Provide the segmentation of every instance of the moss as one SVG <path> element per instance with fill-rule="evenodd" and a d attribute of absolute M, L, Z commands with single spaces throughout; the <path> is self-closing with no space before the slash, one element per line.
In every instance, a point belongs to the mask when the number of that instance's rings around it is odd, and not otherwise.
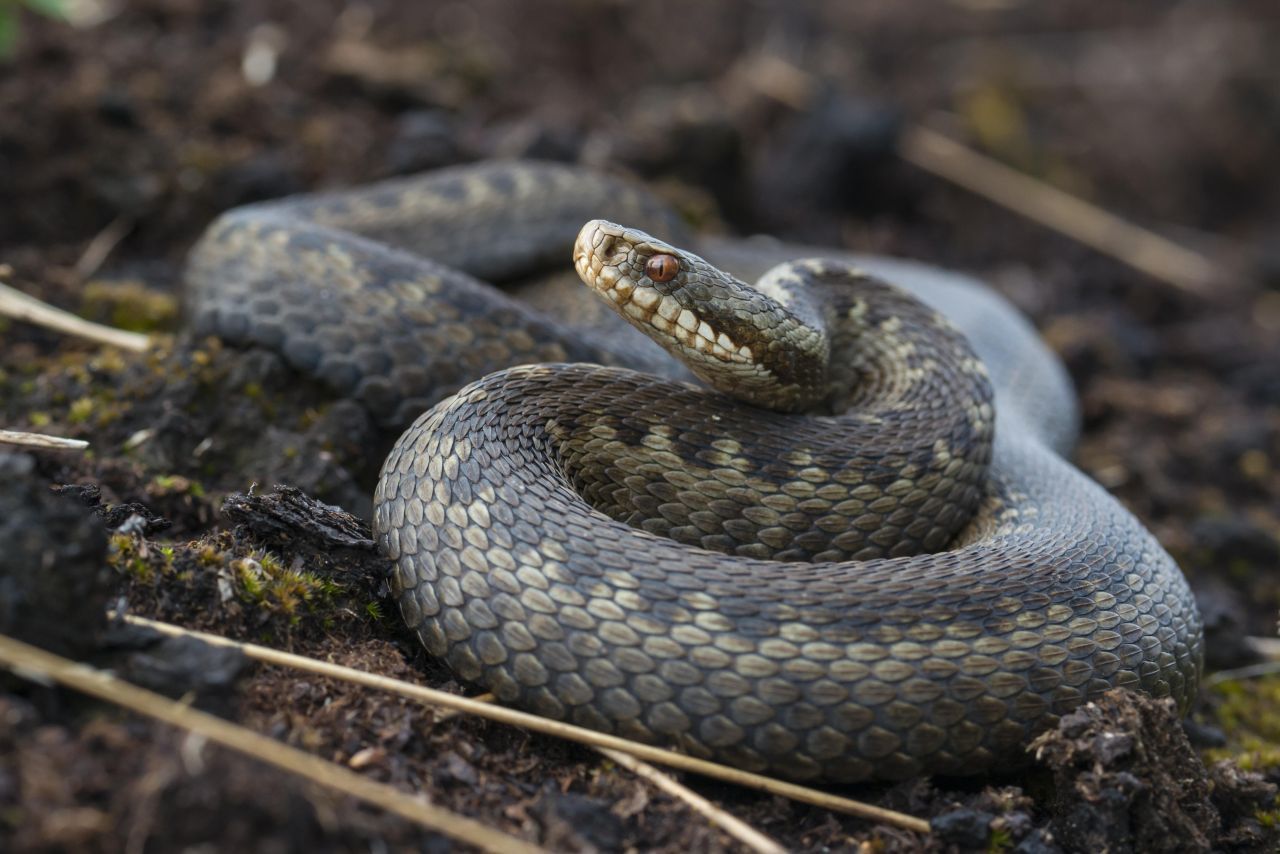
<path fill-rule="evenodd" d="M 109 566 L 117 571 L 128 575 L 138 582 L 149 583 L 154 579 L 149 564 L 139 559 L 138 550 L 139 539 L 129 535 L 116 533 L 109 538 L 107 561 Z"/>
<path fill-rule="evenodd" d="M 130 355 L 108 348 L 91 354 L 75 349 L 25 359 L 20 363 L 6 364 L 8 383 L 0 383 L 0 403 L 8 420 L 15 425 L 27 425 L 35 429 L 50 428 L 65 435 L 85 435 L 87 429 L 106 427 L 119 422 L 130 414 L 131 402 L 128 394 L 122 393 L 124 375 L 138 363 Z M 103 440 L 104 434 L 95 433 L 98 442 Z"/>
<path fill-rule="evenodd" d="M 1206 751 L 1206 758 L 1211 761 L 1227 758 L 1235 760 L 1244 770 L 1266 772 L 1280 767 L 1280 673 L 1257 678 L 1227 681 L 1209 688 L 1215 721 L 1222 729 L 1228 740 L 1228 746 Z"/>
<path fill-rule="evenodd" d="M 310 612 L 327 609 L 343 592 L 342 586 L 331 580 L 306 571 L 285 567 L 277 557 L 269 552 L 253 551 L 249 555 L 232 561 L 231 565 L 243 599 L 295 620 L 305 611 Z"/>
<path fill-rule="evenodd" d="M 299 417 L 298 426 L 300 431 L 307 431 L 316 425 L 322 417 L 327 407 L 307 407 Z"/>
<path fill-rule="evenodd" d="M 126 370 L 128 366 L 128 362 L 123 351 L 112 348 L 104 348 L 89 358 L 89 368 L 96 373 L 111 376 L 119 374 Z"/>
<path fill-rule="evenodd" d="M 146 585 L 154 584 L 160 577 L 174 575 L 176 552 L 172 546 L 159 547 L 135 535 L 113 533 L 109 539 L 107 563 L 110 567 L 137 582 Z"/>
<path fill-rule="evenodd" d="M 92 393 L 76 399 L 68 406 L 67 423 L 77 425 L 86 425 L 102 428 L 114 423 L 121 419 L 127 412 L 127 408 L 113 388 L 102 388 L 100 384 L 94 384 Z"/>
<path fill-rule="evenodd" d="M 178 319 L 178 302 L 173 296 L 149 289 L 142 282 L 131 280 L 121 281 L 92 281 L 86 284 L 83 293 L 82 310 L 84 315 L 117 328 L 143 333 L 176 328 Z"/>
<path fill-rule="evenodd" d="M 990 854 L 1003 854 L 1013 848 L 1014 844 L 1012 833 L 1008 829 L 999 828 L 992 831 L 988 841 L 986 851 Z"/>
<path fill-rule="evenodd" d="M 10 828 L 19 828 L 28 815 L 28 812 L 19 807 L 10 807 L 0 808 L 0 823 Z M 0 325 L 0 331 L 4 327 Z"/>
<path fill-rule="evenodd" d="M 236 576 L 245 597 L 252 601 L 259 602 L 264 598 L 264 587 L 261 580 L 262 575 L 260 567 L 255 565 L 248 560 L 238 560 L 233 565 L 236 572 Z"/>
<path fill-rule="evenodd" d="M 204 498 L 207 493 L 205 488 L 200 482 L 178 475 L 156 475 L 148 482 L 147 489 L 148 493 L 154 496 L 188 495 L 194 498 Z"/>
<path fill-rule="evenodd" d="M 206 543 L 199 546 L 196 551 L 195 557 L 198 564 L 204 567 L 212 567 L 225 565 L 228 560 L 228 554 L 210 543 Z"/>
<path fill-rule="evenodd" d="M 87 396 L 76 399 L 68 409 L 67 418 L 68 422 L 74 424 L 82 424 L 87 423 L 94 412 L 94 400 Z"/>

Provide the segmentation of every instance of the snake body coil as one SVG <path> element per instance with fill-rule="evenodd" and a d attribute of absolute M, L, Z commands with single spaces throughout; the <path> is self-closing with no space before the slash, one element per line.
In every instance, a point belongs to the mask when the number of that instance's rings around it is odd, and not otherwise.
<path fill-rule="evenodd" d="M 1119 684 L 1189 703 L 1199 679 L 1202 637 L 1196 606 L 1177 566 L 1131 515 L 1062 458 L 1074 439 L 1074 408 L 1060 367 L 1008 304 L 970 280 L 904 262 L 859 257 L 859 266 L 909 289 L 947 318 L 833 259 L 789 268 L 812 279 L 813 312 L 828 322 L 829 377 L 778 356 L 770 372 L 806 378 L 808 415 L 767 412 L 678 379 L 686 375 L 615 315 L 552 318 L 471 277 L 512 279 L 526 262 L 562 261 L 581 223 L 603 215 L 684 239 L 658 205 L 621 183 L 558 167 L 493 163 L 347 193 L 245 208 L 223 217 L 194 251 L 188 276 L 195 324 L 232 340 L 272 346 L 395 426 L 441 400 L 409 427 L 386 460 L 375 498 L 375 533 L 391 560 L 402 614 L 430 651 L 502 699 L 557 718 L 792 778 L 843 781 L 979 771 L 1017 760 L 1030 736 L 1082 701 Z M 762 370 L 730 357 L 771 347 L 733 319 L 689 328 L 663 291 L 630 296 L 663 280 L 646 279 L 643 262 L 657 253 L 710 277 L 716 268 L 647 234 L 582 232 L 577 265 L 634 320 L 680 329 L 678 346 L 712 357 L 743 387 Z M 704 242 L 701 252 L 741 273 L 757 273 L 795 250 Z M 768 280 L 758 290 L 788 300 Z"/>

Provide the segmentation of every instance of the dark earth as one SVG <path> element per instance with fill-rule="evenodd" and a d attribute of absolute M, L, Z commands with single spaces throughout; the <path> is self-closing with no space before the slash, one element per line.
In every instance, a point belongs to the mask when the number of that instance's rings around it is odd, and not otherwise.
<path fill-rule="evenodd" d="M 372 478 L 389 441 L 362 410 L 291 374 L 277 357 L 182 335 L 180 269 L 185 251 L 217 212 L 254 200 L 504 155 L 579 162 L 632 174 L 660 192 L 698 226 L 913 257 L 979 274 L 1029 314 L 1067 364 L 1081 396 L 1085 431 L 1076 461 L 1147 523 L 1188 574 L 1207 622 L 1210 673 L 1257 665 L 1280 606 L 1280 69 L 1280 9 L 1271 0 L 1225 3 L 952 1 L 947 3 L 613 2 L 407 2 L 136 0 L 70 4 L 71 20 L 42 18 L 15 4 L 23 29 L 0 78 L 0 281 L 95 320 L 159 335 L 157 348 L 136 357 L 0 318 L 0 427 L 89 439 L 89 453 L 0 453 L 0 631 L 104 668 L 553 850 L 724 851 L 740 846 L 683 805 L 585 748 L 322 678 L 250 664 L 239 656 L 107 621 L 109 607 L 461 693 L 476 693 L 426 656 L 387 600 L 381 560 L 365 546 Z M 857 787 L 842 793 L 933 820 L 929 837 L 697 778 L 684 781 L 789 849 L 856 851 L 1271 851 L 1280 846 L 1280 678 L 1264 666 L 1214 679 L 1187 720 L 1168 704 L 1118 691 L 1067 716 L 1032 747 L 1036 765 L 1014 776 Z M 451 850 L 450 840 L 139 717 L 7 674 L 0 676 L 0 849 L 14 851 Z M 1195 293 L 1144 275 L 905 163 L 894 152 L 904 128 L 922 124 L 1209 256 L 1218 272 L 1212 286 Z M 308 495 L 350 512 L 314 510 Z"/>

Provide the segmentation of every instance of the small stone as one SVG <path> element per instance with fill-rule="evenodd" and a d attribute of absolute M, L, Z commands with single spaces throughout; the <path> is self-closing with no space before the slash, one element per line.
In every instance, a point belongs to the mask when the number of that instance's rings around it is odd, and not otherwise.
<path fill-rule="evenodd" d="M 1061 854 L 1062 850 L 1054 841 L 1052 834 L 1042 829 L 1036 829 L 1022 839 L 1013 850 L 1013 854 Z"/>
<path fill-rule="evenodd" d="M 966 849 L 973 848 L 982 848 L 986 846 L 994 816 L 990 813 L 969 809 L 957 809 L 935 817 L 930 821 L 932 831 L 945 841 Z"/>

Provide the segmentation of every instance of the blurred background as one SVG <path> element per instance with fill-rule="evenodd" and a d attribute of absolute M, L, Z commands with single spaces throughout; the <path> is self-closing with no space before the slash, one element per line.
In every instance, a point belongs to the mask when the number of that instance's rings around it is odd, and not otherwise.
<path fill-rule="evenodd" d="M 1028 313 L 1067 364 L 1081 394 L 1085 431 L 1077 462 L 1146 521 L 1191 577 L 1208 624 L 1211 664 L 1229 666 L 1250 660 L 1244 636 L 1273 636 L 1280 597 L 1280 168 L 1280 6 L 1271 0 L 1226 3 L 985 0 L 841 2 L 548 0 L 540 3 L 263 0 L 247 3 L 194 0 L 16 0 L 0 10 L 0 279 L 99 320 L 153 329 L 177 328 L 180 259 L 218 212 L 257 199 L 362 182 L 490 157 L 531 157 L 587 164 L 640 177 L 704 230 L 743 234 L 766 232 L 801 241 L 906 256 L 979 274 Z M 1173 267 L 1153 276 L 1034 221 L 987 197 L 1008 178 L 1001 165 L 1168 239 L 1153 251 Z M 3 370 L 54 353 L 58 339 L 14 325 L 4 326 Z M 114 314 L 120 277 L 140 281 L 147 311 Z M 940 135 L 964 157 L 931 157 L 922 142 Z M 22 397 L 0 393 L 10 423 L 25 419 Z M 1106 234 L 1122 230 L 1106 218 L 1092 223 Z"/>
<path fill-rule="evenodd" d="M 426 169 L 476 157 L 524 155 L 609 165 L 706 193 L 706 213 L 739 229 L 788 228 L 800 213 L 810 238 L 891 241 L 875 227 L 898 219 L 937 227 L 963 224 L 928 181 L 895 163 L 891 147 L 903 124 L 922 123 L 954 135 L 1015 168 L 1184 239 L 1253 253 L 1274 234 L 1280 206 L 1273 160 L 1280 126 L 1280 69 L 1274 61 L 1279 10 L 1271 3 L 1063 2 L 1050 9 L 1017 0 L 952 0 L 948 2 L 601 2 L 554 0 L 531 8 L 502 0 L 418 3 L 265 0 L 249 4 L 195 0 L 21 0 L 5 7 L 19 25 L 0 82 L 0 190 L 12 203 L 0 215 L 5 244 L 87 240 L 117 216 L 134 223 L 128 247 L 164 246 L 198 232 L 211 213 L 254 198 Z M 964 257 L 957 235 L 938 234 L 934 252 Z M 1005 241 L 987 240 L 995 257 L 1014 260 Z M 34 12 L 47 5 L 61 10 L 61 19 Z"/>

